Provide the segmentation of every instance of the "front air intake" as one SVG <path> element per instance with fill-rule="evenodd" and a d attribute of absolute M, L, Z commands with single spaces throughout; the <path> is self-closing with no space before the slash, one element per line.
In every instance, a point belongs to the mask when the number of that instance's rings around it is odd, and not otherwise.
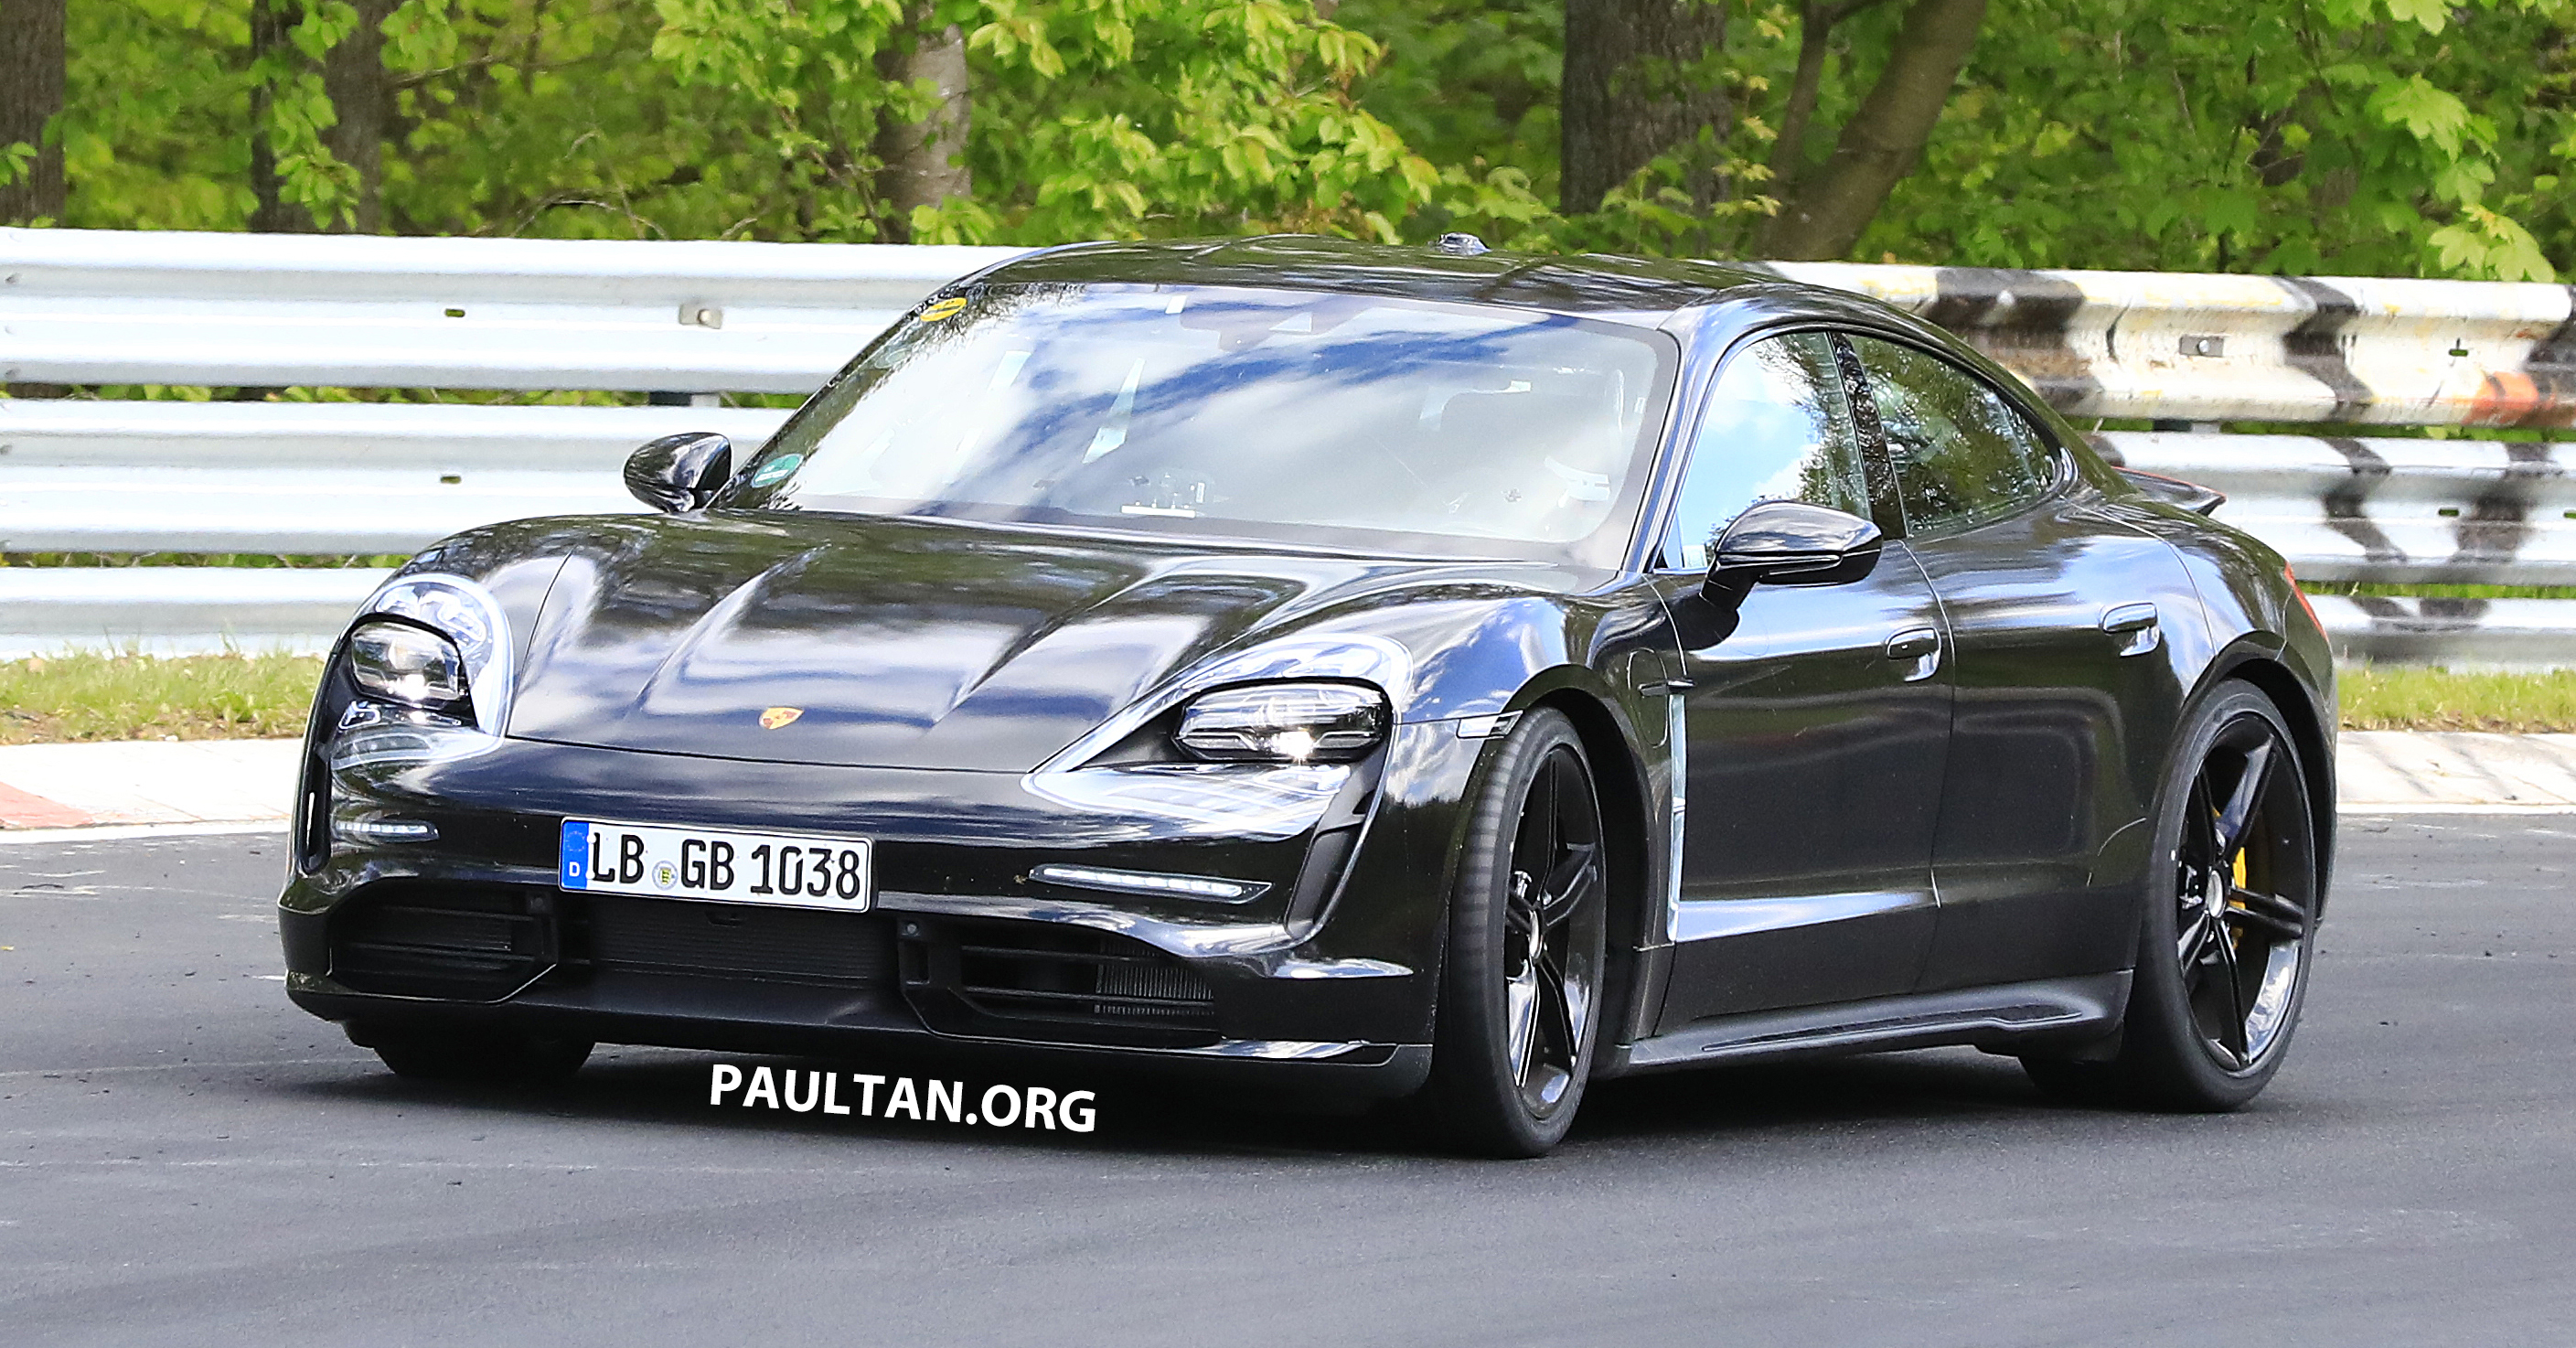
<path fill-rule="evenodd" d="M 1149 1047 L 1187 1047 L 1213 1043 L 1217 1039 L 1214 992 L 1203 976 L 1184 962 L 1149 945 L 1110 932 L 1034 922 L 904 918 L 898 932 L 905 996 L 933 1029 L 946 1033 L 1050 1042 Z"/>
<path fill-rule="evenodd" d="M 336 907 L 329 918 L 330 979 L 358 993 L 488 1001 L 506 997 L 552 968 L 559 958 L 560 944 L 554 891 L 543 887 L 398 879 L 364 886 Z"/>
<path fill-rule="evenodd" d="M 891 981 L 893 958 L 880 915 L 648 898 L 595 895 L 588 898 L 586 931 L 589 956 L 594 968 L 836 987 L 879 987 Z"/>

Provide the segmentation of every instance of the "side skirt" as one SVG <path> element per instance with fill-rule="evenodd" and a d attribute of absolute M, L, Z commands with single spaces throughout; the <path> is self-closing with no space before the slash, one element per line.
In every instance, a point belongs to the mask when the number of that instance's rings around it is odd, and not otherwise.
<path fill-rule="evenodd" d="M 1713 1018 L 1636 1042 L 1604 1057 L 1595 1074 L 1605 1077 L 1707 1064 L 1955 1045 L 2009 1051 L 2096 1039 L 2116 1029 L 2128 999 L 2131 973 L 2122 972 L 1898 996 L 1836 1005 L 1755 1012 Z"/>

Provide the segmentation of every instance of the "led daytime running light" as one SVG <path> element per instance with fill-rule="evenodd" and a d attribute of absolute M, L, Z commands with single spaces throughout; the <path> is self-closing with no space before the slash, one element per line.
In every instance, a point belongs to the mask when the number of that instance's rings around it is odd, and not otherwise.
<path fill-rule="evenodd" d="M 1047 883 L 1136 894 L 1173 895 L 1233 903 L 1250 900 L 1270 888 L 1266 883 L 1229 880 L 1220 878 L 1118 870 L 1066 864 L 1050 863 L 1034 867 L 1030 877 Z"/>
<path fill-rule="evenodd" d="M 434 825 L 425 821 L 395 818 L 376 812 L 355 812 L 343 810 L 334 812 L 330 825 L 330 833 L 336 840 L 363 845 L 378 845 L 392 843 L 423 843 L 437 840 L 440 834 Z"/>

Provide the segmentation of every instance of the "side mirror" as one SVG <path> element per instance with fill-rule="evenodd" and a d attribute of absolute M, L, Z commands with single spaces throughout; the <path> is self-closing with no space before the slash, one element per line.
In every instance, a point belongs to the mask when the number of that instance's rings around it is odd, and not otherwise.
<path fill-rule="evenodd" d="M 689 432 L 661 437 L 639 447 L 628 459 L 623 470 L 624 483 L 633 496 L 666 514 L 699 509 L 711 502 L 732 476 L 732 455 L 728 438 L 713 432 Z"/>
<path fill-rule="evenodd" d="M 1873 571 L 1883 549 L 1882 532 L 1873 522 L 1830 508 L 1794 501 L 1766 501 L 1748 508 L 1731 523 L 1716 542 L 1716 560 L 1703 587 L 1714 595 L 1739 596 L 1753 584 L 1830 585 L 1861 579 Z"/>

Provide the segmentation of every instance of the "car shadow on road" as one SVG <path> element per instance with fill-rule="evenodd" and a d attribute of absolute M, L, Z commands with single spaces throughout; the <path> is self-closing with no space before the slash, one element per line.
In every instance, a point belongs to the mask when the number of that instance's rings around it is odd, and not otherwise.
<path fill-rule="evenodd" d="M 1451 1154 L 1435 1131 L 1416 1124 L 1400 1107 L 1328 1113 L 1298 1099 L 1148 1075 L 1088 1074 L 1078 1082 L 1041 1071 L 998 1072 L 988 1063 L 962 1073 L 955 1062 L 874 1058 L 866 1064 L 648 1049 L 608 1049 L 568 1082 L 522 1086 L 415 1081 L 377 1070 L 304 1082 L 288 1088 L 349 1103 L 714 1129 L 733 1135 L 827 1136 L 917 1144 L 1210 1156 L 1442 1158 Z M 1960 1119 L 2021 1117 L 2062 1111 L 2039 1096 L 2012 1061 L 1964 1051 L 1934 1051 L 1737 1068 L 1713 1068 L 1597 1083 L 1587 1099 L 1568 1145 L 1708 1140 L 1854 1124 L 1948 1127 Z M 742 1103 L 740 1090 L 710 1104 L 711 1071 L 718 1062 L 796 1072 L 838 1071 L 966 1080 L 969 1099 L 995 1081 L 1094 1092 L 1097 1121 L 1091 1132 L 846 1115 Z"/>
<path fill-rule="evenodd" d="M 1821 1124 L 1951 1125 L 1960 1118 L 2006 1118 L 2065 1109 L 2041 1096 L 2014 1060 L 1963 1049 L 1861 1055 L 1770 1064 L 1685 1070 L 1595 1083 L 1572 1133 L 1575 1141 L 1756 1134 L 1776 1130 L 1805 1130 Z"/>

